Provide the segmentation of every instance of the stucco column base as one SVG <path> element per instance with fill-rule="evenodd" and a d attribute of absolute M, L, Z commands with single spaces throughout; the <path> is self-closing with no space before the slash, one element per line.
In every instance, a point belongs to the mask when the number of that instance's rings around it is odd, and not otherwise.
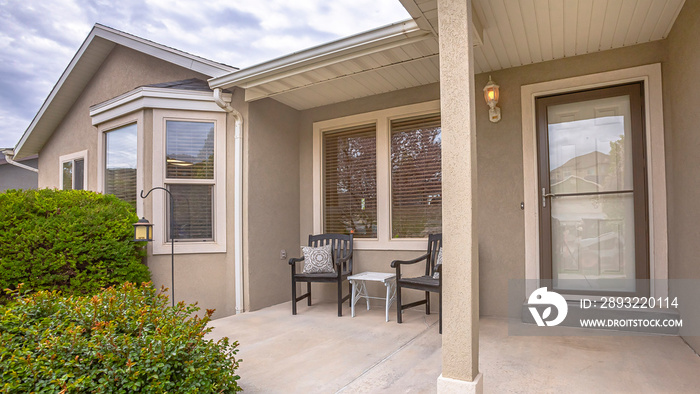
<path fill-rule="evenodd" d="M 482 373 L 479 373 L 472 382 L 443 377 L 442 373 L 437 380 L 437 392 L 443 394 L 441 393 L 478 394 L 483 394 L 483 386 Z"/>

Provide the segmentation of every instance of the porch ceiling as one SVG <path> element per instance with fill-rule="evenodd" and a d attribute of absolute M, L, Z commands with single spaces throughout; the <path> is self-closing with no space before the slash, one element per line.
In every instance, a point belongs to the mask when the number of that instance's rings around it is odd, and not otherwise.
<path fill-rule="evenodd" d="M 210 80 L 210 86 L 226 88 L 237 86 L 246 89 L 246 101 L 270 97 L 296 109 L 302 110 L 363 97 L 439 82 L 437 0 L 400 0 L 413 19 L 312 48 Z M 686 0 L 473 0 L 473 13 L 476 36 L 474 49 L 475 73 L 481 73 L 665 39 Z"/>

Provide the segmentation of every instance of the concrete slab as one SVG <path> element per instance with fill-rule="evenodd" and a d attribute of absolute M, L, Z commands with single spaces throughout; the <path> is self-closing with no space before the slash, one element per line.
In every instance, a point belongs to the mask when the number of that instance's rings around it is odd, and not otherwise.
<path fill-rule="evenodd" d="M 335 304 L 323 303 L 310 307 L 299 305 L 299 314 L 292 317 L 290 302 L 255 311 L 212 321 L 211 339 L 227 336 L 240 342 L 240 383 L 246 393 L 434 393 L 441 370 L 441 337 L 438 333 L 437 314 L 427 316 L 418 308 L 404 312 L 404 324 L 395 323 L 395 308 L 390 322 L 385 322 L 383 305 L 377 302 L 369 312 L 363 307 L 357 309 L 357 316 L 352 318 L 346 306 L 343 317 L 337 317 Z M 483 374 L 484 393 L 588 393 L 592 392 L 679 393 L 696 393 L 700 384 L 700 358 L 677 336 L 616 336 L 542 337 L 508 336 L 508 322 L 504 319 L 481 317 L 480 322 L 480 370 Z"/>

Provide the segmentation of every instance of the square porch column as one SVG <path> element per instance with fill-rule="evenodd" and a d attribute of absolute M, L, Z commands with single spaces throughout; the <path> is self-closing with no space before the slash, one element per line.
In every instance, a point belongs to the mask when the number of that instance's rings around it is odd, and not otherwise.
<path fill-rule="evenodd" d="M 479 314 L 477 208 L 477 187 L 474 65 L 473 55 L 472 0 L 437 0 L 439 28 L 440 89 L 442 133 L 443 212 L 442 219 L 444 245 L 443 254 L 443 306 L 442 373 L 437 382 L 438 393 L 482 393 L 483 386 L 478 367 L 479 329 Z"/>

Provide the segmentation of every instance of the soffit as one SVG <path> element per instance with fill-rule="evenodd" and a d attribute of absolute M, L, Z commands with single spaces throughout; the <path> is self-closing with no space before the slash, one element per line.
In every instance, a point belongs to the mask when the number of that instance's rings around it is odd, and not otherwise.
<path fill-rule="evenodd" d="M 473 0 L 473 16 L 475 29 L 474 66 L 476 74 L 649 42 L 666 38 L 685 0 Z M 309 50 L 305 59 L 305 51 L 277 59 L 274 67 L 255 66 L 209 81 L 212 87 L 241 87 L 246 89 L 246 101 L 270 97 L 296 109 L 301 110 L 402 89 L 439 82 L 437 1 L 433 0 L 400 0 L 414 20 L 415 27 L 408 28 L 404 38 L 394 40 L 391 47 L 347 53 L 372 42 L 356 43 L 352 47 L 342 48 L 343 39 Z M 294 66 L 324 55 L 334 55 L 310 66 L 298 67 Z M 378 35 L 384 27 L 373 31 Z"/>
<path fill-rule="evenodd" d="M 670 31 L 683 5 L 686 0 L 473 0 L 473 10 L 483 29 L 483 44 L 475 47 L 474 56 L 476 68 L 486 72 L 639 44 L 666 38 Z M 425 26 L 438 33 L 437 0 L 400 0 L 409 13 L 420 26 Z"/>

